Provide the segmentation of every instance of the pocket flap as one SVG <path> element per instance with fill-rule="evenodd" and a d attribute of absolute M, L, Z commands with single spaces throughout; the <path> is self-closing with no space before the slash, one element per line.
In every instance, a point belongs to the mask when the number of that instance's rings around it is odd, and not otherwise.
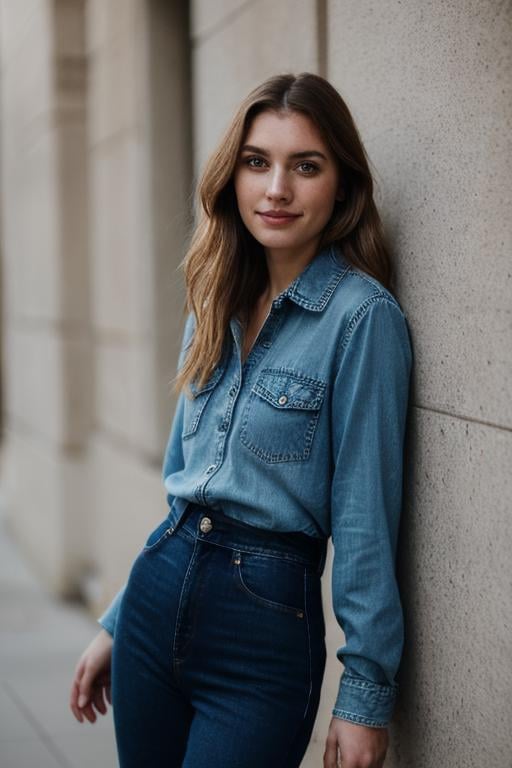
<path fill-rule="evenodd" d="M 252 388 L 253 391 L 277 408 L 284 409 L 294 409 L 315 410 L 321 407 L 325 389 L 325 382 L 284 369 L 263 369 Z"/>

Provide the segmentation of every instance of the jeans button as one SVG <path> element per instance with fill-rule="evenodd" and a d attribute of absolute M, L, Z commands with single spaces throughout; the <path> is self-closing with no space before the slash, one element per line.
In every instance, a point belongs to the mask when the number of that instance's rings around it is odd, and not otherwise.
<path fill-rule="evenodd" d="M 200 528 L 201 532 L 206 533 L 210 532 L 211 531 L 213 527 L 212 522 L 210 518 L 205 516 L 201 519 L 200 524 Z"/>

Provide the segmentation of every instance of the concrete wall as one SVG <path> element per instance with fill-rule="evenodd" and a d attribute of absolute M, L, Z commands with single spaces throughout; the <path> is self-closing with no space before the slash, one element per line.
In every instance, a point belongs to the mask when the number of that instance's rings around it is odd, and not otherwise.
<path fill-rule="evenodd" d="M 380 203 L 398 267 L 400 297 L 412 327 L 415 351 L 415 381 L 409 445 L 408 493 L 404 519 L 400 569 L 407 619 L 407 648 L 401 673 L 402 692 L 388 765 L 421 768 L 484 766 L 503 768 L 511 763 L 512 634 L 509 629 L 512 606 L 512 503 L 512 407 L 509 388 L 512 369 L 512 291 L 510 206 L 512 169 L 510 84 L 512 80 L 510 4 L 466 0 L 458 3 L 342 2 L 332 0 L 329 4 L 328 73 L 352 109 L 377 173 Z"/>

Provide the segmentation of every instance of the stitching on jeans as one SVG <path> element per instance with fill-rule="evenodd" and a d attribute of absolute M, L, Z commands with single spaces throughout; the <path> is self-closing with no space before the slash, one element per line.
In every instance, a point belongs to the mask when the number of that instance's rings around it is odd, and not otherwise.
<path fill-rule="evenodd" d="M 252 554 L 259 554 L 264 556 L 287 560 L 303 565 L 308 565 L 316 568 L 317 564 L 316 560 L 309 560 L 308 558 L 294 555 L 286 552 L 280 553 L 272 553 L 265 549 L 254 547 L 250 545 L 241 545 L 237 542 L 232 541 L 231 543 L 223 544 L 211 540 L 207 538 L 197 538 L 184 523 L 181 528 L 176 530 L 176 534 L 180 536 L 180 532 L 189 540 L 191 539 L 203 541 L 207 543 L 227 549 L 235 549 Z"/>
<path fill-rule="evenodd" d="M 242 573 L 240 560 L 237 564 L 237 574 L 238 578 L 237 585 L 252 598 L 265 606 L 288 613 L 292 613 L 296 615 L 300 614 L 304 610 L 301 608 L 292 606 L 265 598 L 257 594 L 250 589 L 244 580 Z M 235 552 L 240 553 L 240 548 Z"/>
<path fill-rule="evenodd" d="M 177 641 L 182 622 L 181 610 L 184 592 L 188 586 L 189 573 L 195 560 L 197 544 L 197 540 L 195 540 L 192 554 L 190 558 L 186 573 L 183 582 L 179 600 L 176 624 L 173 642 L 172 654 L 173 668 L 177 677 L 177 667 L 180 660 L 177 656 Z"/>
<path fill-rule="evenodd" d="M 311 646 L 311 642 L 308 611 L 307 594 L 307 571 L 305 568 L 304 573 L 304 611 L 306 622 L 308 642 L 309 666 L 309 690 L 306 705 L 303 716 L 303 719 L 305 719 L 309 707 L 312 689 L 312 667 Z"/>

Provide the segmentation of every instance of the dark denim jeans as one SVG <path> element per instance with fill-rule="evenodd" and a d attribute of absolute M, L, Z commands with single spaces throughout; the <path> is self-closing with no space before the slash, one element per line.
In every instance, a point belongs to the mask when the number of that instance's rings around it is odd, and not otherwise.
<path fill-rule="evenodd" d="M 112 703 L 120 768 L 298 768 L 309 742 L 316 717 L 326 659 L 325 632 L 320 580 L 325 560 L 326 542 L 298 533 L 288 534 L 251 527 L 208 507 L 190 504 L 174 530 L 168 518 L 158 525 L 133 563 L 119 612 L 114 639 L 112 663 Z"/>

